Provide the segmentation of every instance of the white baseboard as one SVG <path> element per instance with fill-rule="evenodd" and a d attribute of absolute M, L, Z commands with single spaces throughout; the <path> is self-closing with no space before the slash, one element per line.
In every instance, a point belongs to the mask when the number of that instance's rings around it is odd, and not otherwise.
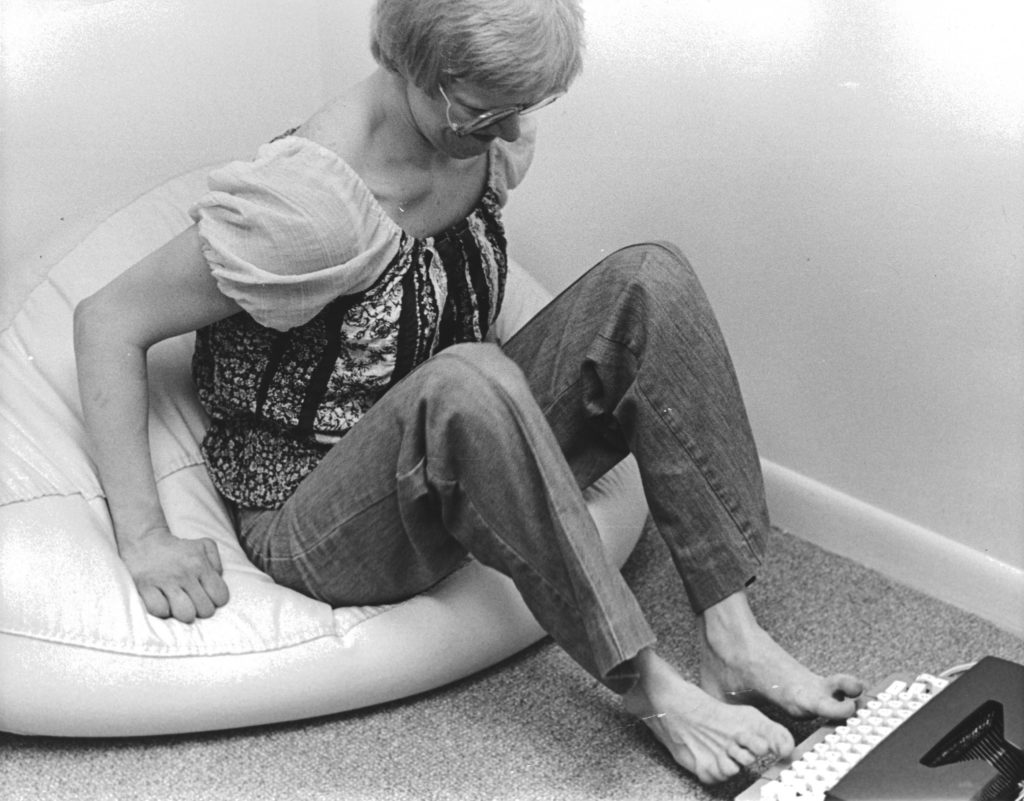
<path fill-rule="evenodd" d="M 999 561 L 930 530 L 898 517 L 772 462 L 762 460 L 768 503 L 773 523 L 798 537 L 874 570 L 896 581 L 972 613 L 1019 637 L 1024 638 L 1024 570 Z"/>

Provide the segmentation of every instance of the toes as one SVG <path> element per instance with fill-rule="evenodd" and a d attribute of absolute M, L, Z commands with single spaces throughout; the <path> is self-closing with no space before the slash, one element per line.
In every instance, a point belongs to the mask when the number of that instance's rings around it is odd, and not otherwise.
<path fill-rule="evenodd" d="M 827 682 L 832 689 L 832 697 L 840 701 L 851 698 L 857 698 L 864 692 L 865 686 L 863 682 L 856 678 L 847 674 L 838 674 L 828 678 Z"/>
<path fill-rule="evenodd" d="M 856 713 L 856 705 L 853 699 L 861 695 L 864 690 L 863 683 L 851 676 L 845 675 L 835 675 L 825 680 L 821 700 L 814 706 L 813 711 L 821 716 L 836 720 L 848 718 Z"/>
<path fill-rule="evenodd" d="M 859 696 L 864 690 L 864 684 L 852 676 L 840 674 L 824 678 L 811 674 L 804 683 L 794 686 L 789 697 L 778 701 L 780 706 L 794 718 L 804 718 L 823 717 L 834 720 L 839 720 L 848 718 L 856 713 L 856 703 L 853 699 Z"/>
<path fill-rule="evenodd" d="M 747 730 L 740 733 L 737 739 L 738 745 L 753 755 L 756 760 L 773 752 L 770 744 L 768 738 L 753 730 Z"/>
<path fill-rule="evenodd" d="M 839 701 L 832 700 L 829 704 L 823 704 L 820 713 L 822 716 L 832 720 L 845 720 L 856 714 L 856 705 L 853 700 Z"/>
<path fill-rule="evenodd" d="M 767 750 L 773 753 L 779 758 L 788 757 L 795 747 L 795 743 L 791 734 L 787 729 L 779 725 L 773 723 L 771 729 L 767 732 L 765 736 L 768 746 Z"/>
<path fill-rule="evenodd" d="M 727 755 L 722 753 L 718 760 L 718 768 L 714 782 L 721 782 L 739 774 L 742 770 L 741 766 Z"/>
<path fill-rule="evenodd" d="M 737 743 L 732 743 L 727 747 L 726 752 L 727 756 L 734 762 L 742 768 L 749 767 L 757 762 L 757 757 L 741 744 Z"/>
<path fill-rule="evenodd" d="M 707 754 L 702 758 L 696 759 L 693 771 L 700 782 L 704 784 L 716 784 L 727 780 L 741 773 L 742 767 L 727 754 L 723 752 L 713 755 Z"/>

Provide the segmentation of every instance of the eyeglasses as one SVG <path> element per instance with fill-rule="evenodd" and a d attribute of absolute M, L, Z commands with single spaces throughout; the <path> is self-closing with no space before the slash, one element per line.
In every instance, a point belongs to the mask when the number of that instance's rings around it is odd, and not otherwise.
<path fill-rule="evenodd" d="M 558 92 L 532 104 L 516 105 L 486 111 L 465 122 L 455 122 L 452 118 L 452 102 L 440 84 L 438 88 L 447 105 L 446 110 L 446 120 L 452 132 L 459 136 L 466 136 L 498 123 L 512 116 L 528 114 L 549 105 L 564 95 L 564 92 Z"/>

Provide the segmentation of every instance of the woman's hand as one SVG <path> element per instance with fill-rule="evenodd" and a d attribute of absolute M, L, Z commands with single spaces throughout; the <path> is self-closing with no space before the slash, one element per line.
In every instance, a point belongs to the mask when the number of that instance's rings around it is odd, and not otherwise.
<path fill-rule="evenodd" d="M 149 613 L 160 618 L 173 618 L 186 623 L 192 623 L 198 618 L 210 618 L 218 607 L 225 605 L 229 598 L 229 591 L 222 577 L 223 569 L 216 544 L 211 538 L 188 540 L 175 537 L 167 528 L 157 528 L 137 537 L 122 537 L 118 539 L 120 555 L 131 575 Z"/>

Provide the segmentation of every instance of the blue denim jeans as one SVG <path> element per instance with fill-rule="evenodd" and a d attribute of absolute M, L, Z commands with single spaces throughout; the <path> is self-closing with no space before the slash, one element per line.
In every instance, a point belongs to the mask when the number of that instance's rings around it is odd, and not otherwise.
<path fill-rule="evenodd" d="M 280 583 L 336 606 L 395 602 L 425 590 L 451 573 L 469 555 L 511 577 L 540 625 L 584 668 L 614 690 L 627 688 L 626 664 L 655 639 L 631 591 L 607 558 L 580 492 L 629 453 L 636 457 L 654 523 L 665 540 L 695 610 L 700 612 L 750 583 L 761 561 L 768 522 L 758 458 L 728 352 L 707 299 L 686 259 L 671 245 L 657 243 L 631 246 L 610 255 L 573 284 L 501 348 L 488 344 L 458 344 L 436 355 L 395 386 L 337 443 L 280 510 L 240 512 L 240 540 L 253 561 Z"/>

